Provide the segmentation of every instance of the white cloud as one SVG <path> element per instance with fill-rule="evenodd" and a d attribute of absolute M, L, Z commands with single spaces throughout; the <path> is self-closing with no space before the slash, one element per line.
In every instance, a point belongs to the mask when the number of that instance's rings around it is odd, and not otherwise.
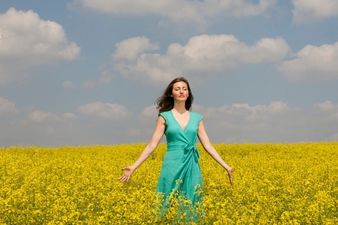
<path fill-rule="evenodd" d="M 77 119 L 78 118 L 74 113 L 70 113 L 69 112 L 65 113 L 62 113 L 62 117 L 66 119 Z"/>
<path fill-rule="evenodd" d="M 293 12 L 294 19 L 295 23 L 302 23 L 311 22 L 317 20 L 321 20 L 326 18 L 338 16 L 338 1 L 336 0 L 293 0 L 294 9 Z"/>
<path fill-rule="evenodd" d="M 334 120 L 336 122 L 338 122 L 338 104 L 333 102 L 329 100 L 327 100 L 325 101 L 320 103 L 314 104 L 314 109 L 318 110 L 319 112 L 324 114 L 323 117 L 328 118 L 326 119 L 330 121 L 330 123 L 334 124 Z"/>
<path fill-rule="evenodd" d="M 279 101 L 273 101 L 268 105 L 259 105 L 251 106 L 247 103 L 234 103 L 230 106 L 223 106 L 212 108 L 214 107 L 208 108 L 198 107 L 199 110 L 202 110 L 206 117 L 213 117 L 218 114 L 219 115 L 226 116 L 226 118 L 232 117 L 235 118 L 241 118 L 242 121 L 249 120 L 254 122 L 260 119 L 265 119 L 267 115 L 281 115 L 281 114 L 289 111 L 290 109 L 287 103 Z"/>
<path fill-rule="evenodd" d="M 79 107 L 79 111 L 83 114 L 95 117 L 111 120 L 121 120 L 126 119 L 129 115 L 129 113 L 126 107 L 122 105 L 112 103 L 108 103 L 97 101 L 96 102 L 92 102 Z"/>
<path fill-rule="evenodd" d="M 19 11 L 11 7 L 6 13 L 0 15 L 0 73 L 0 84 L 5 84 L 11 81 L 21 79 L 23 75 L 29 74 L 29 70 L 32 66 L 41 65 L 48 63 L 53 63 L 62 60 L 73 60 L 79 55 L 80 49 L 76 43 L 67 40 L 65 33 L 61 25 L 55 22 L 41 19 L 38 14 L 30 10 L 28 11 Z"/>
<path fill-rule="evenodd" d="M 267 104 L 252 105 L 244 102 L 239 102 L 228 105 L 222 105 L 215 107 L 206 107 L 194 104 L 193 111 L 199 112 L 204 116 L 203 120 L 210 139 L 213 143 L 268 142 L 279 142 L 324 141 L 337 140 L 338 112 L 338 103 L 327 100 L 304 108 L 292 107 L 282 101 L 273 101 Z M 18 120 L 12 121 L 0 120 L 0 141 L 1 145 L 14 144 L 63 145 L 73 144 L 82 145 L 103 143 L 107 144 L 116 143 L 142 143 L 149 141 L 154 130 L 157 116 L 157 111 L 154 106 L 145 107 L 141 113 L 126 117 L 127 112 L 125 107 L 109 103 L 93 102 L 78 108 L 83 113 L 90 116 L 118 121 L 123 121 L 123 126 L 117 122 L 111 123 L 105 122 L 101 123 L 84 116 L 79 120 L 77 115 L 70 113 L 56 113 L 37 110 L 28 111 L 28 120 Z"/>
<path fill-rule="evenodd" d="M 156 117 L 158 113 L 158 109 L 156 109 L 156 106 L 152 105 L 147 107 L 143 110 L 142 114 L 143 116 L 151 118 L 155 118 Z"/>
<path fill-rule="evenodd" d="M 330 101 L 326 101 L 322 103 L 314 104 L 314 106 L 309 108 L 303 108 L 291 107 L 285 102 L 275 101 L 265 105 L 250 105 L 246 103 L 235 103 L 229 106 L 210 107 L 194 106 L 195 110 L 202 113 L 210 138 L 216 142 L 288 142 L 311 141 L 321 141 L 332 140 L 336 133 L 338 122 L 338 109 L 337 104 Z M 331 108 L 334 104 L 334 110 L 326 111 L 318 110 L 318 108 Z"/>
<path fill-rule="evenodd" d="M 0 98 L 0 116 L 6 115 L 10 115 L 18 113 L 19 111 L 16 106 L 14 102 L 12 102 L 9 100 L 5 98 L 1 97 Z"/>
<path fill-rule="evenodd" d="M 103 85 L 111 83 L 111 81 L 114 79 L 110 76 L 103 76 L 105 75 L 101 76 L 98 80 L 90 80 L 86 81 L 83 83 L 83 87 L 91 89 L 92 88 L 93 88 Z"/>
<path fill-rule="evenodd" d="M 98 80 L 88 80 L 83 83 L 83 87 L 88 88 L 93 88 L 104 85 L 110 84 L 112 82 L 113 78 L 112 74 L 109 71 L 105 70 L 103 71 L 102 71 L 100 76 Z"/>
<path fill-rule="evenodd" d="M 70 119 L 76 119 L 77 117 L 75 114 L 71 113 L 56 113 L 48 112 L 40 110 L 33 110 L 29 112 L 28 117 L 30 120 L 30 121 L 38 123 L 47 123 L 52 122 L 50 123 L 57 122 L 67 121 Z"/>
<path fill-rule="evenodd" d="M 134 37 L 122 41 L 116 44 L 116 48 L 117 48 L 116 52 L 114 54 L 114 59 L 117 60 L 133 60 L 146 51 L 150 50 L 154 50 L 158 49 L 158 45 L 151 43 L 151 42 L 148 38 L 144 37 Z"/>
<path fill-rule="evenodd" d="M 77 86 L 71 81 L 67 80 L 62 83 L 62 87 L 66 89 L 73 89 Z"/>
<path fill-rule="evenodd" d="M 92 9 L 92 10 L 104 13 L 108 13 L 116 15 L 132 15 L 136 16 L 145 15 L 155 15 L 170 19 L 170 20 L 178 22 L 186 22 L 205 23 L 206 19 L 215 16 L 240 17 L 261 15 L 262 14 L 275 4 L 276 0 L 261 0 L 257 3 L 253 3 L 247 0 L 203 0 L 199 1 L 183 0 L 163 0 L 153 1 L 141 0 L 137 1 L 131 0 L 74 0 L 73 3 L 76 7 Z"/>
<path fill-rule="evenodd" d="M 314 108 L 315 108 L 321 111 L 328 112 L 337 111 L 338 113 L 338 104 L 335 104 L 334 102 L 327 100 L 325 101 L 320 103 L 314 104 Z"/>
<path fill-rule="evenodd" d="M 125 40 L 117 44 L 115 53 L 113 55 L 114 68 L 121 73 L 129 77 L 145 77 L 153 81 L 168 81 L 179 74 L 191 74 L 203 76 L 207 74 L 219 73 L 239 66 L 245 64 L 276 63 L 283 59 L 289 52 L 289 47 L 283 38 L 263 38 L 253 45 L 249 46 L 242 42 L 232 35 L 198 35 L 190 38 L 187 43 L 183 45 L 176 43 L 170 44 L 165 54 L 150 52 L 155 50 L 157 45 L 152 44 L 150 40 L 144 37 L 136 37 Z"/>
<path fill-rule="evenodd" d="M 45 145 L 49 146 L 54 145 L 78 145 L 101 144 L 111 144 L 112 142 L 119 143 L 119 141 L 131 142 L 126 130 L 130 125 L 134 126 L 133 122 L 126 123 L 126 121 L 121 118 L 116 119 L 123 121 L 124 125 L 123 127 L 118 123 L 108 123 L 105 121 L 101 122 L 87 117 L 82 117 L 81 115 L 70 112 L 50 112 L 37 109 L 29 110 L 22 109 L 20 114 L 13 120 L 6 119 L 4 120 L 0 120 L 0 145 Z"/>
<path fill-rule="evenodd" d="M 46 121 L 54 121 L 58 120 L 58 117 L 55 115 L 49 112 L 42 111 L 38 110 L 34 110 L 29 113 L 29 119 L 34 122 L 38 122 L 38 123 Z"/>
<path fill-rule="evenodd" d="M 272 113 L 281 113 L 287 111 L 289 109 L 289 105 L 288 107 L 287 103 L 279 101 L 273 101 L 273 103 L 272 101 L 268 107 L 268 110 Z"/>
<path fill-rule="evenodd" d="M 286 61 L 281 64 L 280 69 L 287 77 L 293 80 L 297 80 L 306 78 L 329 79 L 338 79 L 338 42 L 334 43 L 336 44 L 331 45 L 327 44 L 319 46 L 307 45 L 296 54 L 296 58 L 292 60 Z"/>

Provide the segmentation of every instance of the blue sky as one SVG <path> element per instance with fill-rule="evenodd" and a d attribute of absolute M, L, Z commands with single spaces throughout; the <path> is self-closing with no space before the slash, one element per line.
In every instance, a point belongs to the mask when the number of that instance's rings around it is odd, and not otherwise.
<path fill-rule="evenodd" d="M 278 1 L 274 0 L 225 0 L 221 1 L 207 0 L 196 1 L 186 0 L 136 1 L 127 0 L 19 1 L 0 0 L 0 145 L 82 145 L 148 142 L 153 131 L 157 115 L 154 103 L 170 80 L 181 75 L 185 76 L 190 82 L 195 99 L 192 110 L 199 112 L 203 115 L 209 137 L 213 143 L 330 141 L 338 139 L 338 30 L 338 2 L 334 0 L 311 1 L 301 0 Z"/>

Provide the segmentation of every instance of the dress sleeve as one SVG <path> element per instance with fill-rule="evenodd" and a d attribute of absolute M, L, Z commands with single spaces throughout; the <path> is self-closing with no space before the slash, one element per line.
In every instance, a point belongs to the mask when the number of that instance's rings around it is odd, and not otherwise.
<path fill-rule="evenodd" d="M 166 122 L 167 120 L 165 112 L 161 112 L 157 114 L 159 115 L 157 116 L 162 116 Z"/>
<path fill-rule="evenodd" d="M 203 120 L 203 115 L 199 113 L 198 114 L 198 122 L 201 122 L 199 121 Z"/>
<path fill-rule="evenodd" d="M 158 116 L 160 116 L 164 118 L 165 122 L 165 133 L 167 129 L 167 117 L 165 116 L 167 116 L 165 112 L 160 112 L 162 113 L 158 113 Z"/>

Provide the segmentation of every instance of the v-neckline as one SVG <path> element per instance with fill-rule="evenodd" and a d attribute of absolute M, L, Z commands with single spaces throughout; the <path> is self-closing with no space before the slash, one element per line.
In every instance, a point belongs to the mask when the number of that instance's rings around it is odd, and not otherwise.
<path fill-rule="evenodd" d="M 183 128 L 176 118 L 173 112 L 171 111 L 173 110 L 170 110 L 171 114 L 175 121 L 178 126 L 179 126 L 182 131 L 185 131 L 189 124 L 191 119 L 191 112 L 189 112 L 189 117 L 187 122 L 184 128 Z"/>

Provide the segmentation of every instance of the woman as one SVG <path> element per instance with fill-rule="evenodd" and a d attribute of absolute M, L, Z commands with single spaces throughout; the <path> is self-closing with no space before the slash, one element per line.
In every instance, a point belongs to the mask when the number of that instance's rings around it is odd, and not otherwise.
<path fill-rule="evenodd" d="M 166 134 L 167 146 L 167 151 L 163 162 L 161 171 L 157 186 L 157 192 L 162 194 L 164 204 L 161 210 L 161 217 L 165 214 L 169 206 L 169 198 L 174 193 L 178 194 L 188 200 L 195 205 L 202 202 L 201 187 L 202 189 L 202 178 L 199 163 L 199 154 L 196 143 L 198 137 L 205 150 L 227 171 L 228 176 L 231 186 L 233 182 L 233 168 L 226 164 L 211 144 L 205 129 L 201 114 L 189 111 L 193 101 L 193 96 L 188 82 L 184 77 L 179 77 L 171 81 L 164 93 L 157 101 L 157 107 L 159 110 L 159 114 L 153 135 L 149 143 L 134 164 L 123 168 L 124 174 L 119 178 L 121 182 L 127 182 L 133 173 L 148 157 L 156 148 L 163 135 Z M 193 220 L 197 220 L 199 216 L 192 214 L 187 213 Z"/>

